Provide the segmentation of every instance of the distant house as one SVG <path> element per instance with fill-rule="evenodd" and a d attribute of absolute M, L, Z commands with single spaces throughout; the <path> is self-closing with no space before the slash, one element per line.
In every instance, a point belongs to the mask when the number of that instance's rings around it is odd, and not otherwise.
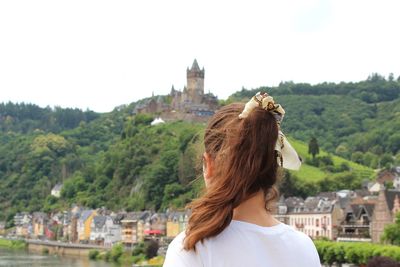
<path fill-rule="evenodd" d="M 32 217 L 33 225 L 33 236 L 36 238 L 41 238 L 45 237 L 46 229 L 48 221 L 48 219 L 49 219 L 46 213 L 40 212 L 34 212 Z"/>
<path fill-rule="evenodd" d="M 92 219 L 97 215 L 96 211 L 92 210 L 84 210 L 80 215 L 80 216 L 77 223 L 77 228 L 78 238 L 79 242 L 84 243 L 89 242 L 90 238 Z"/>
<path fill-rule="evenodd" d="M 166 232 L 166 236 L 170 238 L 174 238 L 175 237 L 181 232 L 185 230 L 188 222 L 188 212 L 169 212 L 167 213 Z"/>
<path fill-rule="evenodd" d="M 383 184 L 393 182 L 394 179 L 396 175 L 394 170 L 386 170 L 379 173 L 376 180 L 381 184 Z"/>
<path fill-rule="evenodd" d="M 344 213 L 344 217 L 340 225 L 340 231 L 338 235 L 338 241 L 348 241 L 367 242 L 371 242 L 371 229 L 370 229 L 374 208 L 375 204 L 366 202 L 366 203 L 348 205 Z"/>
<path fill-rule="evenodd" d="M 106 216 L 100 215 L 98 216 L 94 216 L 91 225 L 90 242 L 99 245 L 104 245 L 110 247 L 116 243 L 121 241 L 121 229 L 120 225 L 116 224 L 111 216 Z"/>
<path fill-rule="evenodd" d="M 400 190 L 389 190 L 382 187 L 379 193 L 378 199 L 374 209 L 374 214 L 373 212 L 371 227 L 372 240 L 375 244 L 379 242 L 385 226 L 391 223 L 394 223 L 395 219 L 395 214 L 400 211 Z"/>
<path fill-rule="evenodd" d="M 108 216 L 109 220 L 107 220 L 106 224 L 107 230 L 106 228 L 106 233 L 104 239 L 104 246 L 108 247 L 112 247 L 115 244 L 121 242 L 122 238 L 121 233 L 121 226 L 122 225 L 118 224 L 118 220 L 113 218 L 113 217 Z"/>
<path fill-rule="evenodd" d="M 14 223 L 16 226 L 24 224 L 31 223 L 32 217 L 29 213 L 25 212 L 19 212 L 21 213 L 17 213 L 14 217 Z"/>
<path fill-rule="evenodd" d="M 153 213 L 149 219 L 150 223 L 150 229 L 146 231 L 145 230 L 145 235 L 155 236 L 159 236 L 163 235 L 163 237 L 166 233 L 166 228 L 167 218 L 165 214 L 163 213 Z"/>
<path fill-rule="evenodd" d="M 138 226 L 138 222 L 140 219 L 140 214 L 136 213 L 131 212 L 133 213 L 128 213 L 125 218 L 121 220 L 121 239 L 123 244 L 127 247 L 131 247 L 139 241 L 138 238 L 137 230 Z"/>
<path fill-rule="evenodd" d="M 69 225 L 67 227 L 67 236 L 69 241 L 75 243 L 77 243 L 79 240 L 78 227 L 78 222 L 80 217 L 80 213 L 72 213 L 70 219 Z"/>
<path fill-rule="evenodd" d="M 287 198 L 283 203 L 283 199 L 281 199 L 277 207 L 277 219 L 288 224 L 297 230 L 302 232 L 313 238 L 324 237 L 334 240 L 337 236 L 337 228 L 341 220 L 342 214 L 340 203 L 336 198 L 318 196 L 314 197 L 309 197 L 303 201 L 301 198 L 293 197 Z"/>
<path fill-rule="evenodd" d="M 384 186 L 386 187 L 391 184 L 393 185 L 394 189 L 400 190 L 400 167 L 395 167 L 390 170 L 386 170 L 380 173 L 379 174 L 376 180 L 376 182 L 372 183 L 371 182 L 368 189 L 372 192 L 378 193 L 383 185 Z"/>
<path fill-rule="evenodd" d="M 26 223 L 21 225 L 16 226 L 16 234 L 18 237 L 27 238 L 31 236 L 32 232 L 32 224 L 30 223 Z"/>
<path fill-rule="evenodd" d="M 14 223 L 16 227 L 15 232 L 17 236 L 26 238 L 30 236 L 32 233 L 32 217 L 29 213 L 25 212 L 20 212 L 22 213 L 17 213 L 14 217 Z"/>
<path fill-rule="evenodd" d="M 107 231 L 106 223 L 107 217 L 105 216 L 99 215 L 101 216 L 94 216 L 92 221 L 91 223 L 90 242 L 99 245 L 103 245 L 104 243 L 105 236 Z"/>
<path fill-rule="evenodd" d="M 91 227 L 90 238 L 90 242 L 94 244 L 107 246 L 112 247 L 116 243 L 121 241 L 121 226 L 115 223 L 112 217 L 108 216 L 98 215 L 99 216 L 94 216 L 92 222 Z"/>
<path fill-rule="evenodd" d="M 57 184 L 53 187 L 51 191 L 51 195 L 57 197 L 58 199 L 61 195 L 61 192 L 63 185 L 62 183 L 59 183 Z"/>

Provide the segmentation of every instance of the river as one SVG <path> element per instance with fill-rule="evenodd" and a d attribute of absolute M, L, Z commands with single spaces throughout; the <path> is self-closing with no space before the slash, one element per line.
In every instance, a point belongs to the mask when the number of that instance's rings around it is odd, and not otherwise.
<path fill-rule="evenodd" d="M 82 258 L 52 255 L 43 255 L 31 253 L 27 251 L 23 250 L 9 250 L 0 248 L 0 266 L 3 267 L 116 267 L 120 267 L 120 265 L 113 264 L 102 261 L 92 261 L 86 258 Z"/>

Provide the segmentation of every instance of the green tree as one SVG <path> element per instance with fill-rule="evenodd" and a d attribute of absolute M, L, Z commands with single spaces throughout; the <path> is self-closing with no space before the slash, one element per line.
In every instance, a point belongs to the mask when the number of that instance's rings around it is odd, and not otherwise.
<path fill-rule="evenodd" d="M 394 224 L 390 224 L 385 227 L 381 239 L 381 241 L 389 243 L 395 245 L 400 246 L 400 213 L 397 213 L 396 215 L 396 219 Z"/>
<path fill-rule="evenodd" d="M 312 155 L 313 159 L 314 161 L 315 159 L 315 157 L 318 153 L 319 155 L 319 145 L 317 139 L 314 137 L 313 136 L 309 142 L 308 149 L 308 153 Z"/>

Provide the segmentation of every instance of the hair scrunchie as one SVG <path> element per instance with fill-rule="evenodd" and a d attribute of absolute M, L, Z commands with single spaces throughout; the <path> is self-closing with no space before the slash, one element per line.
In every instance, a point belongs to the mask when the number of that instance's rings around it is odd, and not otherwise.
<path fill-rule="evenodd" d="M 301 165 L 301 160 L 296 151 L 291 145 L 283 133 L 280 128 L 281 123 L 285 114 L 285 111 L 281 105 L 274 102 L 273 97 L 265 93 L 259 92 L 247 102 L 243 111 L 239 116 L 240 119 L 245 119 L 256 107 L 260 107 L 273 114 L 277 122 L 279 129 L 279 133 L 278 138 L 275 149 L 277 157 L 278 163 L 281 167 L 288 169 L 294 170 L 298 170 Z"/>

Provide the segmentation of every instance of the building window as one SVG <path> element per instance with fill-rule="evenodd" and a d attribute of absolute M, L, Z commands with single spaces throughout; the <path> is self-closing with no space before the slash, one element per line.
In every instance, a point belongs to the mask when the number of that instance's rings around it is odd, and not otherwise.
<path fill-rule="evenodd" d="M 316 219 L 316 226 L 319 227 L 319 219 Z M 318 232 L 317 231 L 317 233 L 318 233 Z"/>

